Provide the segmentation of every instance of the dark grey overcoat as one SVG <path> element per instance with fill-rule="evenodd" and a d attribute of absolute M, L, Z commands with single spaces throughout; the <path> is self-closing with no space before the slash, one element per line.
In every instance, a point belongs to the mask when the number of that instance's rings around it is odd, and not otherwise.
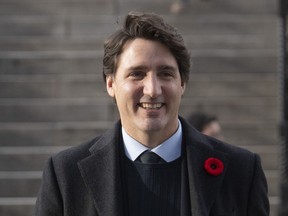
<path fill-rule="evenodd" d="M 46 163 L 43 174 L 43 178 L 36 204 L 35 212 L 36 216 L 127 216 L 124 212 L 125 205 L 123 185 L 121 174 L 121 148 L 119 144 L 122 139 L 121 132 L 121 124 L 119 121 L 114 128 L 88 142 L 61 152 L 51 157 Z M 191 215 L 198 216 L 269 216 L 269 204 L 267 194 L 267 184 L 258 155 L 237 147 L 229 145 L 199 133 L 180 117 L 183 130 L 183 144 L 185 148 L 186 173 L 189 184 L 187 191 L 190 196 L 189 203 L 189 213 L 182 212 L 181 216 Z M 216 158 L 223 162 L 224 166 L 223 172 L 217 176 L 210 175 L 204 168 L 205 161 L 211 157 Z"/>

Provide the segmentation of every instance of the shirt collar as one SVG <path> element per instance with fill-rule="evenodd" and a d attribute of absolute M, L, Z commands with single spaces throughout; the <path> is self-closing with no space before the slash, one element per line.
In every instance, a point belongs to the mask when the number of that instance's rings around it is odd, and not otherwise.
<path fill-rule="evenodd" d="M 178 119 L 178 128 L 176 132 L 169 138 L 165 141 L 156 147 L 152 149 L 150 149 L 143 145 L 133 138 L 127 134 L 124 128 L 122 126 L 122 133 L 124 144 L 125 154 L 129 159 L 133 161 L 141 154 L 146 150 L 150 150 L 157 154 L 167 162 L 171 162 L 171 161 L 175 160 L 181 156 L 182 136 L 182 128 L 181 123 Z"/>

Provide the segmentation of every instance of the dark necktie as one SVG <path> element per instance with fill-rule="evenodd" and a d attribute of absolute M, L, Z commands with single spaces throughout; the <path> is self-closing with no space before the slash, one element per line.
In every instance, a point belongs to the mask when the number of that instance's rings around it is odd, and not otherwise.
<path fill-rule="evenodd" d="M 148 150 L 144 152 L 136 159 L 136 161 L 146 164 L 158 164 L 165 163 L 167 162 L 155 153 L 151 151 Z"/>

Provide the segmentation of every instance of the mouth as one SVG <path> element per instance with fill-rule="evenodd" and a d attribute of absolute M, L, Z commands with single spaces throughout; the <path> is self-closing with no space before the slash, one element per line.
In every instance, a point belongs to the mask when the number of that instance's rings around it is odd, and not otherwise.
<path fill-rule="evenodd" d="M 165 105 L 162 103 L 138 103 L 138 107 L 139 106 L 144 109 L 149 110 L 155 110 L 155 109 L 157 110 L 161 108 L 161 107 Z"/>

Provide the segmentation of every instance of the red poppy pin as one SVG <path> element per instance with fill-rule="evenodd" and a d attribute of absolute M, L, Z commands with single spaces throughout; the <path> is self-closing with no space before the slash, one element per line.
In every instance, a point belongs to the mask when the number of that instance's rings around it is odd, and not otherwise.
<path fill-rule="evenodd" d="M 211 175 L 216 176 L 220 175 L 223 171 L 224 169 L 224 165 L 222 161 L 216 158 L 210 157 L 212 158 L 208 158 L 205 162 L 204 167 L 207 172 Z"/>

